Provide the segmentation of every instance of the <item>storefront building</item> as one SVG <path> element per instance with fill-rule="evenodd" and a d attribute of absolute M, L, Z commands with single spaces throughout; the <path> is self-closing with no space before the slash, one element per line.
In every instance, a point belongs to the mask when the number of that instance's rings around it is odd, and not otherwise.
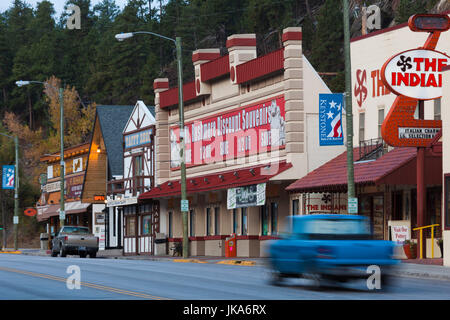
<path fill-rule="evenodd" d="M 138 204 L 138 196 L 146 191 L 151 190 L 155 183 L 155 166 L 154 162 L 155 152 L 155 128 L 154 107 L 147 107 L 143 101 L 138 101 L 126 122 L 125 126 L 120 129 L 122 150 L 121 157 L 123 164 L 123 170 L 120 175 L 115 175 L 108 181 L 107 210 L 107 221 L 106 228 L 108 248 L 121 248 L 124 255 L 147 255 L 154 254 L 155 249 L 154 242 L 156 235 L 159 231 L 160 226 L 158 201 L 148 201 Z"/>
<path fill-rule="evenodd" d="M 417 147 L 390 147 L 381 138 L 381 127 L 397 96 L 384 85 L 381 79 L 381 68 L 388 59 L 401 52 L 424 46 L 429 34 L 428 32 L 412 32 L 406 23 L 351 39 L 351 46 L 353 128 L 354 160 L 356 192 L 358 197 L 358 213 L 371 216 L 376 238 L 391 239 L 393 226 L 405 226 L 408 231 L 407 239 L 417 239 L 418 233 L 411 230 L 418 226 L 417 207 Z M 347 157 L 345 153 L 331 161 L 328 167 L 320 167 L 316 177 L 314 172 L 288 187 L 293 199 L 308 198 L 313 194 L 316 199 L 316 205 L 321 208 L 324 204 L 322 199 L 338 198 L 346 204 L 346 165 L 338 162 Z M 424 225 L 440 224 L 433 235 L 439 239 L 442 235 L 442 179 L 437 178 L 442 175 L 442 140 L 438 129 L 430 134 L 425 150 L 425 177 L 426 195 Z M 444 89 L 443 99 L 428 100 L 423 103 L 423 119 L 441 121 L 441 105 L 449 91 Z M 436 50 L 442 52 L 450 52 L 450 32 L 443 32 L 437 44 Z M 332 177 L 325 181 L 320 181 L 316 178 L 324 173 L 327 169 L 330 176 L 343 175 L 335 188 Z M 431 239 L 427 240 L 426 256 L 431 257 Z M 440 250 L 435 242 L 434 247 L 434 257 L 440 257 Z M 334 208 L 328 212 L 345 212 L 340 206 L 339 211 Z M 308 214 L 308 206 L 303 203 L 304 212 Z M 431 237 L 428 229 L 424 234 L 429 238 Z M 415 119 L 420 115 L 417 107 Z"/>
<path fill-rule="evenodd" d="M 132 106 L 98 105 L 96 111 L 91 142 L 88 147 L 89 152 L 85 172 L 84 180 L 81 193 L 81 202 L 91 206 L 92 210 L 92 221 L 90 228 L 93 234 L 99 238 L 99 250 L 109 249 L 111 240 L 107 237 L 108 233 L 106 229 L 110 220 L 106 210 L 107 182 L 115 176 L 122 174 L 123 170 L 122 128 L 124 127 L 134 107 Z"/>
<path fill-rule="evenodd" d="M 86 226 L 91 228 L 93 223 L 91 213 L 92 209 L 90 204 L 82 203 L 81 196 L 89 149 L 89 143 L 79 145 L 67 148 L 64 151 L 65 177 L 65 192 L 64 201 L 66 217 L 65 222 L 66 225 L 75 225 Z M 53 235 L 59 230 L 60 224 L 59 213 L 61 205 L 60 153 L 56 153 L 43 156 L 39 160 L 47 165 L 46 172 L 41 174 L 41 196 L 37 204 L 37 221 L 47 223 L 47 231 Z"/>
<path fill-rule="evenodd" d="M 237 257 L 263 257 L 265 241 L 276 238 L 284 226 L 284 218 L 290 214 L 289 196 L 284 190 L 289 184 L 343 151 L 343 146 L 318 147 L 319 134 L 318 93 L 331 93 L 327 87 L 302 53 L 302 37 L 301 28 L 286 28 L 282 34 L 283 48 L 257 58 L 256 49 L 256 38 L 254 34 L 244 34 L 229 36 L 227 42 L 228 54 L 221 56 L 218 49 L 199 49 L 192 54 L 196 80 L 183 86 L 185 129 L 181 135 L 185 141 L 187 195 L 189 200 L 188 221 L 188 234 L 190 242 L 190 256 L 225 256 L 225 239 L 232 234 L 237 234 Z M 169 88 L 168 79 L 156 79 L 154 83 L 156 120 L 156 187 L 140 196 L 138 201 L 159 200 L 161 215 L 166 223 L 160 230 L 168 238 L 170 250 L 174 243 L 182 241 L 182 217 L 180 205 L 180 132 L 178 108 L 178 88 Z"/>
<path fill-rule="evenodd" d="M 443 262 L 444 266 L 450 266 L 450 110 L 444 107 L 450 105 L 450 67 L 446 67 L 443 73 L 444 93 L 442 100 L 442 121 L 443 125 L 442 132 L 442 136 L 440 140 L 442 143 L 443 167 L 443 190 L 442 213 L 443 246 L 444 256 Z"/>

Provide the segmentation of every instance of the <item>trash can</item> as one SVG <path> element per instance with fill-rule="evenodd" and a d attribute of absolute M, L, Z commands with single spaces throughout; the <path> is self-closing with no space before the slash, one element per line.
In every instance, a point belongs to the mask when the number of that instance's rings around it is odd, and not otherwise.
<path fill-rule="evenodd" d="M 40 236 L 40 249 L 43 250 L 47 250 L 48 248 L 48 234 L 46 233 L 41 233 Z"/>
<path fill-rule="evenodd" d="M 158 233 L 156 234 L 155 243 L 155 253 L 153 253 L 157 256 L 167 255 L 167 238 L 166 238 L 164 233 Z"/>
<path fill-rule="evenodd" d="M 237 247 L 236 234 L 232 234 L 230 237 L 226 238 L 225 245 L 225 257 L 236 257 L 237 253 Z"/>

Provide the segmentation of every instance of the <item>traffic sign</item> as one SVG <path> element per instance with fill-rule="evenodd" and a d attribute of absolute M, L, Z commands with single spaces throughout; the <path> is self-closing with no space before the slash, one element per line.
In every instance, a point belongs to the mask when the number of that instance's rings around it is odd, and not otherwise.
<path fill-rule="evenodd" d="M 189 200 L 181 200 L 181 212 L 188 212 L 189 210 Z"/>
<path fill-rule="evenodd" d="M 358 212 L 358 198 L 348 198 L 348 213 L 355 214 L 359 213 Z"/>
<path fill-rule="evenodd" d="M 37 210 L 34 208 L 28 208 L 24 210 L 24 214 L 31 217 L 36 215 L 37 214 Z"/>

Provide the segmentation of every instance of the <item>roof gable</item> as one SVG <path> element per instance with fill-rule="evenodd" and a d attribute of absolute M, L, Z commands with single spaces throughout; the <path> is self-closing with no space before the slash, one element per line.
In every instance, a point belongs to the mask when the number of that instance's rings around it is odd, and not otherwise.
<path fill-rule="evenodd" d="M 155 115 L 154 107 L 150 107 L 146 106 L 144 102 L 140 100 L 138 100 L 123 130 L 123 133 L 131 132 L 155 124 L 155 119 L 154 115 Z"/>
<path fill-rule="evenodd" d="M 108 158 L 108 172 L 110 176 L 123 174 L 123 140 L 122 131 L 126 124 L 135 106 L 125 106 L 103 105 L 99 105 L 96 109 L 96 118 L 98 118 L 103 138 L 105 144 Z"/>

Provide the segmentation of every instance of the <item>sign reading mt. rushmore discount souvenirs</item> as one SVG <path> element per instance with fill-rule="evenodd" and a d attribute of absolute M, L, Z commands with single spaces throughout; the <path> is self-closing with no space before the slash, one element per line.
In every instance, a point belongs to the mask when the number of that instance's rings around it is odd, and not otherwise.
<path fill-rule="evenodd" d="M 284 96 L 279 96 L 261 102 L 204 118 L 185 124 L 184 136 L 185 140 L 186 166 L 192 166 L 218 162 L 280 149 L 285 147 L 285 103 Z M 179 126 L 170 127 L 171 163 L 171 169 L 180 168 L 180 131 Z"/>

